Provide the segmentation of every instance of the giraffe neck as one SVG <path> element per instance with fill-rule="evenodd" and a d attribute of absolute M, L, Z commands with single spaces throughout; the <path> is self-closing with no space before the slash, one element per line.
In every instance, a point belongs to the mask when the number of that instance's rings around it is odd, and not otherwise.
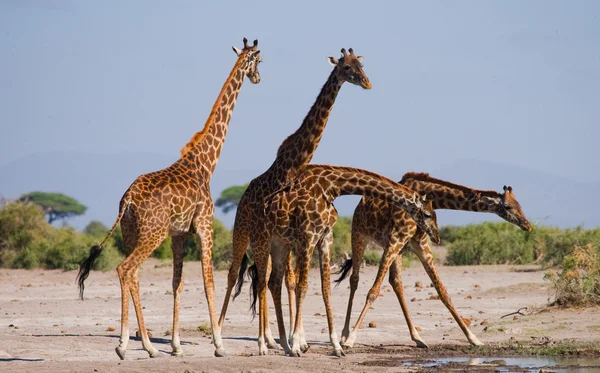
<path fill-rule="evenodd" d="M 315 102 L 306 116 L 301 125 L 294 133 L 284 140 L 278 150 L 275 162 L 277 168 L 285 173 L 290 170 L 295 170 L 304 165 L 310 162 L 322 137 L 323 132 L 338 93 L 344 81 L 339 79 L 334 68 L 326 82 L 322 88 Z"/>
<path fill-rule="evenodd" d="M 489 197 L 498 198 L 502 196 L 494 191 L 489 191 L 472 189 L 464 186 L 429 177 L 429 175 L 425 174 L 407 173 L 400 182 L 400 183 L 417 192 L 422 195 L 426 195 L 427 200 L 431 200 L 434 209 L 446 209 L 477 212 L 490 212 L 495 213 L 491 206 L 483 202 L 482 197 L 486 196 Z"/>
<path fill-rule="evenodd" d="M 400 206 L 409 212 L 422 208 L 422 204 L 417 193 L 392 180 L 372 172 L 355 168 L 325 165 L 309 165 L 303 167 L 299 177 L 304 185 L 315 185 L 317 184 L 323 188 L 323 192 L 331 201 L 341 195 L 358 195 L 385 200 Z"/>
<path fill-rule="evenodd" d="M 231 71 L 220 92 L 214 104 L 203 129 L 195 134 L 185 147 L 181 151 L 181 158 L 186 158 L 191 159 L 193 164 L 197 165 L 199 169 L 204 170 L 210 175 L 214 172 L 226 135 L 230 119 L 239 93 L 243 83 L 245 74 L 244 69 L 243 59 L 239 58 Z"/>

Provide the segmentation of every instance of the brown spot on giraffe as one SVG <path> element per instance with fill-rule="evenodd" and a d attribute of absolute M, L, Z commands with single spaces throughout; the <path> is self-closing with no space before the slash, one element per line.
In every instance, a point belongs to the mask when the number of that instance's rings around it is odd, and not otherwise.
<path fill-rule="evenodd" d="M 120 222 L 127 256 L 117 269 L 121 286 L 121 331 L 120 342 L 116 350 L 120 358 L 124 359 L 129 338 L 128 319 L 130 294 L 133 300 L 144 350 L 153 358 L 159 353 L 150 342 L 144 322 L 139 291 L 139 269 L 142 263 L 160 244 L 169 235 L 173 237 L 173 289 L 174 301 L 172 355 L 182 355 L 179 337 L 179 301 L 182 288 L 183 245 L 186 237 L 194 231 L 200 237 L 204 285 L 217 356 L 224 354 L 214 303 L 214 287 L 212 271 L 212 228 L 214 207 L 210 192 L 210 180 L 216 166 L 221 148 L 224 142 L 230 115 L 245 75 L 254 84 L 260 81 L 258 66 L 261 60 L 256 41 L 253 46 L 248 46 L 245 38 L 243 51 L 233 47 L 238 58 L 215 102 L 203 129 L 195 134 L 182 150 L 180 158 L 167 168 L 139 176 L 127 190 L 120 201 L 119 214 L 109 233 L 99 246 L 94 246 L 90 251 L 90 256 L 81 265 L 78 277 L 81 298 L 83 299 L 84 282 L 87 277 L 95 259 L 99 256 L 102 246 Z"/>

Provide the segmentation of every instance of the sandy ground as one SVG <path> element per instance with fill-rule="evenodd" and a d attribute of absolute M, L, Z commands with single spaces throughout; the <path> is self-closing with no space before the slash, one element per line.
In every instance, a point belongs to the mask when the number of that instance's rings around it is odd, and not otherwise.
<path fill-rule="evenodd" d="M 86 301 L 78 301 L 74 272 L 39 270 L 0 270 L 0 372 L 270 372 L 348 372 L 409 371 L 408 367 L 377 363 L 391 356 L 412 357 L 424 350 L 414 348 L 394 293 L 386 282 L 379 298 L 367 315 L 366 323 L 375 322 L 377 327 L 360 329 L 355 347 L 340 359 L 328 355 L 330 350 L 318 271 L 314 270 L 305 304 L 305 324 L 310 351 L 299 358 L 286 357 L 273 350 L 268 356 L 256 356 L 258 320 L 250 317 L 247 289 L 230 307 L 223 333 L 228 358 L 215 359 L 210 339 L 196 328 L 208 318 L 199 262 L 185 263 L 185 283 L 181 311 L 182 341 L 185 357 L 170 357 L 170 337 L 165 333 L 172 326 L 171 263 L 149 260 L 143 266 L 141 277 L 142 304 L 145 308 L 144 316 L 153 336 L 153 345 L 163 353 L 160 358 L 150 359 L 138 339 L 132 337 L 125 361 L 119 360 L 113 349 L 118 345 L 120 310 L 120 292 L 116 271 L 92 272 L 86 283 Z M 506 266 L 481 266 L 477 267 L 439 267 L 439 273 L 462 317 L 472 319 L 471 329 L 482 342 L 493 344 L 511 340 L 531 340 L 547 337 L 554 340 L 600 341 L 600 309 L 554 310 L 501 319 L 503 315 L 524 307 L 531 309 L 544 306 L 550 296 L 548 285 L 543 279 L 544 272 L 528 267 Z M 421 328 L 420 336 L 433 348 L 467 346 L 467 341 L 440 300 L 427 300 L 435 293 L 425 272 L 417 263 L 403 273 L 406 294 L 415 324 Z M 332 290 L 337 332 L 341 334 L 348 293 L 348 282 Z M 356 319 L 376 272 L 376 267 L 363 268 L 354 313 Z M 219 270 L 216 274 L 217 304 L 220 310 L 226 282 L 226 272 Z M 135 335 L 136 324 L 132 306 L 130 324 L 131 335 Z M 270 312 L 273 332 L 277 335 L 274 313 Z M 417 280 L 425 286 L 421 289 L 414 286 Z"/>

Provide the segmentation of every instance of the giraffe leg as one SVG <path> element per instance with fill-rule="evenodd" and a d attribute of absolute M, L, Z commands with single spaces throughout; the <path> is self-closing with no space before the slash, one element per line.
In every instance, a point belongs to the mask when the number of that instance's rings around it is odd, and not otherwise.
<path fill-rule="evenodd" d="M 150 342 L 143 318 L 141 304 L 139 294 L 139 284 L 138 271 L 142 263 L 151 253 L 168 235 L 167 231 L 159 232 L 159 239 L 148 234 L 133 234 L 127 225 L 122 225 L 124 243 L 130 254 L 117 268 L 119 279 L 121 286 L 121 301 L 122 305 L 121 314 L 121 333 L 118 346 L 114 349 L 120 359 L 124 360 L 129 339 L 128 317 L 129 311 L 129 295 L 132 297 L 137 318 L 139 331 L 142 338 L 142 343 L 145 350 L 149 353 L 150 357 L 154 357 L 158 356 L 158 350 L 154 349 Z"/>
<path fill-rule="evenodd" d="M 281 300 L 283 276 L 285 272 L 286 264 L 284 261 L 287 257 L 287 250 L 283 247 L 281 247 L 281 251 L 278 250 L 272 251 L 272 256 L 273 268 L 269 280 L 269 288 L 271 292 L 274 304 L 276 315 L 280 339 L 280 343 L 286 354 L 291 355 L 291 350 L 287 338 L 283 319 L 282 304 Z"/>
<path fill-rule="evenodd" d="M 142 344 L 144 350 L 147 351 L 150 357 L 154 358 L 159 356 L 159 351 L 155 348 L 151 344 L 147 329 L 145 326 L 140 298 L 139 273 L 139 266 L 134 273 L 134 279 L 130 286 L 133 303 L 137 318 L 138 324 L 138 329 L 141 336 Z"/>
<path fill-rule="evenodd" d="M 245 204 L 237 207 L 236 221 L 233 232 L 233 253 L 232 262 L 228 274 L 228 284 L 219 319 L 219 328 L 222 328 L 225 318 L 232 291 L 237 281 L 238 272 L 240 268 L 247 249 L 249 245 L 249 235 L 248 224 L 249 218 L 248 210 Z"/>
<path fill-rule="evenodd" d="M 471 345 L 476 346 L 484 345 L 468 328 L 454 307 L 445 287 L 438 276 L 433 263 L 433 256 L 429 247 L 427 236 L 424 233 L 419 239 L 413 238 L 410 243 L 411 250 L 418 256 L 420 260 L 431 280 L 442 302 L 450 312 L 461 329 L 467 338 Z"/>
<path fill-rule="evenodd" d="M 211 208 L 206 214 L 197 218 L 195 222 L 195 228 L 200 240 L 200 251 L 202 266 L 202 270 L 205 294 L 207 300 L 210 320 L 213 338 L 212 341 L 215 347 L 214 355 L 217 357 L 222 357 L 226 355 L 216 314 L 214 298 L 214 281 L 212 264 L 213 232 L 212 226 L 213 222 L 213 212 Z M 210 207 L 213 206 L 211 201 Z"/>
<path fill-rule="evenodd" d="M 401 276 L 402 266 L 402 252 L 396 258 L 390 268 L 389 275 L 389 281 L 397 297 L 399 302 L 410 332 L 411 338 L 417 345 L 420 348 L 428 348 L 427 344 L 423 341 L 415 327 L 410 316 L 404 296 L 403 285 Z"/>
<path fill-rule="evenodd" d="M 326 310 L 329 331 L 330 333 L 330 341 L 334 348 L 333 353 L 335 356 L 339 357 L 346 356 L 340 344 L 337 334 L 335 330 L 333 314 L 331 304 L 331 290 L 330 267 L 330 249 L 333 242 L 333 235 L 331 230 L 329 229 L 318 248 L 319 252 L 321 275 L 322 294 Z"/>
<path fill-rule="evenodd" d="M 268 348 L 265 342 L 265 334 L 267 319 L 265 315 L 268 310 L 267 298 L 266 294 L 268 281 L 270 276 L 271 268 L 270 243 L 268 238 L 263 238 L 252 243 L 255 264 L 257 268 L 257 294 L 259 306 L 259 334 L 258 339 L 259 355 L 267 355 Z"/>
<path fill-rule="evenodd" d="M 376 278 L 372 286 L 367 295 L 365 304 L 358 319 L 345 343 L 345 347 L 352 347 L 355 341 L 359 328 L 363 321 L 368 310 L 377 298 L 379 295 L 382 283 L 392 263 L 396 258 L 398 254 L 410 238 L 409 234 L 395 230 L 390 236 L 388 247 L 384 251 L 380 264 Z"/>
<path fill-rule="evenodd" d="M 346 347 L 345 343 L 349 336 L 350 332 L 350 323 L 354 297 L 358 286 L 359 280 L 360 265 L 363 257 L 366 246 L 366 242 L 363 235 L 353 229 L 352 232 L 351 242 L 352 248 L 352 267 L 350 281 L 350 292 L 348 300 L 346 316 L 342 332 L 341 341 L 344 345 Z"/>
<path fill-rule="evenodd" d="M 121 289 L 121 303 L 122 307 L 121 312 L 121 332 L 118 346 L 115 350 L 120 359 L 124 360 L 129 340 L 128 316 L 129 314 L 129 299 L 130 295 L 129 290 L 130 286 L 129 285 L 130 278 L 126 278 L 123 265 L 125 261 L 117 267 L 118 276 L 120 281 Z"/>
<path fill-rule="evenodd" d="M 296 279 L 295 270 L 293 266 L 292 259 L 292 251 L 294 250 L 289 250 L 287 263 L 285 273 L 286 286 L 288 294 L 289 317 L 290 325 L 290 330 L 289 341 L 291 341 L 294 328 L 295 321 L 296 303 Z"/>
<path fill-rule="evenodd" d="M 186 236 L 182 235 L 183 236 L 176 236 L 172 238 L 173 262 L 173 279 L 172 284 L 174 301 L 173 316 L 172 339 L 171 345 L 172 347 L 172 351 L 171 355 L 176 356 L 182 356 L 183 352 L 181 348 L 179 333 L 179 320 L 180 296 L 183 289 L 183 276 L 182 272 L 183 268 L 183 259 L 184 255 L 183 248 Z"/>
<path fill-rule="evenodd" d="M 301 354 L 301 344 L 303 335 L 302 309 L 302 305 L 308 289 L 308 274 L 310 263 L 310 253 L 306 252 L 309 250 L 303 250 L 307 245 L 303 248 L 299 247 L 297 248 L 296 257 L 298 269 L 298 281 L 296 285 L 296 307 L 294 329 L 292 336 L 292 352 L 291 356 L 299 357 Z"/>

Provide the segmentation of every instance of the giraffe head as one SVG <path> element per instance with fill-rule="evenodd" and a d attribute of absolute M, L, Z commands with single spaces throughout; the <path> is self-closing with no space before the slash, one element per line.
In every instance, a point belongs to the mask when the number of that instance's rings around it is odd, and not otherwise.
<path fill-rule="evenodd" d="M 248 45 L 248 41 L 245 37 L 243 40 L 244 46 L 242 50 L 239 49 L 234 46 L 232 48 L 238 57 L 242 64 L 241 69 L 248 78 L 254 85 L 260 82 L 260 75 L 258 70 L 258 66 L 261 61 L 262 63 L 262 58 L 260 55 L 260 50 L 257 50 L 258 40 L 254 39 L 252 47 Z"/>
<path fill-rule="evenodd" d="M 439 245 L 440 242 L 440 238 L 437 221 L 437 217 L 433 205 L 432 200 L 427 200 L 426 196 L 420 196 L 416 193 L 415 200 L 419 200 L 422 207 L 411 212 L 411 216 L 419 228 L 420 228 L 430 237 L 432 241 Z"/>
<path fill-rule="evenodd" d="M 482 199 L 491 209 L 494 212 L 505 220 L 518 226 L 523 230 L 528 231 L 532 231 L 532 226 L 525 216 L 518 201 L 515 197 L 511 186 L 504 186 L 503 189 L 504 193 L 500 194 L 496 197 L 483 196 Z"/>
<path fill-rule="evenodd" d="M 369 79 L 363 70 L 362 60 L 364 56 L 356 56 L 352 48 L 349 48 L 348 53 L 344 48 L 341 50 L 342 56 L 339 60 L 332 56 L 327 57 L 328 61 L 335 67 L 334 71 L 341 80 L 360 86 L 365 89 L 371 89 L 371 84 Z"/>

